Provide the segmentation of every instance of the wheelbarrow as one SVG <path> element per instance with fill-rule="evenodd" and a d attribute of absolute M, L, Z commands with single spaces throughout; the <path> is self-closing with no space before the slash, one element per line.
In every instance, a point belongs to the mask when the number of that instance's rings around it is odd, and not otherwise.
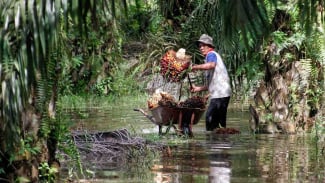
<path fill-rule="evenodd" d="M 194 125 L 198 123 L 206 109 L 194 108 L 173 107 L 163 106 L 158 106 L 153 108 L 149 109 L 152 115 L 147 114 L 144 110 L 140 109 L 134 109 L 134 111 L 139 111 L 153 123 L 159 127 L 159 135 L 166 134 L 168 133 L 171 127 L 173 127 L 176 132 L 181 134 L 184 135 L 193 136 L 192 127 Z M 162 128 L 163 126 L 167 126 L 165 133 L 162 132 Z"/>

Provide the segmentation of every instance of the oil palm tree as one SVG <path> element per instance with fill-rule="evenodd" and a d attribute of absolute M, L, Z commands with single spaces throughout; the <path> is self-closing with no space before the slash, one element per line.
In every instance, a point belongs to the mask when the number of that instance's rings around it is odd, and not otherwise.
<path fill-rule="evenodd" d="M 126 1 L 110 1 L 106 0 L 98 1 L 91 0 L 87 1 L 71 0 L 73 1 L 51 0 L 31 1 L 25 0 L 0 1 L 0 68 L 1 94 L 0 101 L 1 105 L 0 120 L 0 167 L 2 180 L 13 182 L 20 177 L 25 177 L 32 181 L 38 181 L 38 168 L 41 163 L 53 164 L 56 160 L 55 155 L 57 140 L 55 135 L 58 123 L 55 117 L 56 105 L 59 77 L 62 69 L 60 63 L 62 58 L 58 52 L 61 43 L 60 39 L 59 32 L 67 30 L 72 22 L 80 27 L 81 35 L 85 35 L 87 31 L 86 23 L 87 19 L 92 19 L 95 25 L 98 18 L 98 14 L 97 10 L 101 10 L 101 16 L 106 15 L 106 19 L 114 19 L 115 16 L 126 10 Z M 107 31 L 114 31 L 113 26 Z"/>

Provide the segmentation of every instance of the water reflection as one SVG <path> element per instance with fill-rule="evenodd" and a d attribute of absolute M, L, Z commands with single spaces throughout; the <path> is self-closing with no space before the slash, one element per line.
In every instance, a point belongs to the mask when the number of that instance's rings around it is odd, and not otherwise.
<path fill-rule="evenodd" d="M 155 166 L 160 168 L 155 168 L 154 170 L 157 176 L 163 175 L 168 176 L 169 182 L 175 182 L 179 183 L 184 182 L 200 182 L 223 183 L 231 182 L 232 173 L 232 169 L 233 159 L 237 159 L 231 154 L 231 150 L 233 147 L 233 141 L 226 136 L 217 135 L 213 134 L 201 134 L 196 136 L 197 140 L 173 147 L 173 152 L 172 156 L 168 157 L 164 157 Z M 156 181 L 156 183 L 160 183 L 160 181 Z M 169 174 L 166 175 L 167 171 Z"/>
<path fill-rule="evenodd" d="M 229 183 L 231 179 L 231 165 L 230 156 L 226 149 L 231 149 L 231 142 L 225 138 L 221 136 L 219 138 L 215 138 L 215 136 L 213 135 L 209 135 L 212 137 L 206 136 L 208 137 L 206 140 L 211 143 L 210 149 L 211 153 L 212 154 L 209 154 L 208 158 L 210 162 L 209 175 L 209 182 L 214 183 Z M 218 143 L 212 143 L 214 142 L 220 142 Z"/>
<path fill-rule="evenodd" d="M 137 168 L 135 164 L 133 169 L 116 170 L 112 167 L 109 167 L 105 170 L 106 174 L 99 172 L 95 175 L 100 175 L 101 181 L 91 180 L 91 182 L 115 182 L 182 183 L 208 183 L 248 182 L 252 183 L 259 182 L 325 182 L 325 157 L 321 152 L 321 148 L 317 148 L 322 144 L 317 143 L 311 135 L 287 135 L 283 134 L 273 135 L 253 135 L 249 133 L 248 122 L 249 117 L 248 112 L 237 107 L 231 106 L 228 113 L 228 122 L 227 126 L 240 129 L 241 134 L 231 135 L 218 135 L 211 132 L 205 132 L 204 118 L 193 128 L 194 138 L 190 139 L 182 139 L 171 135 L 160 140 L 168 144 L 171 141 L 177 141 L 170 145 L 170 153 L 161 155 L 154 159 L 153 165 L 147 168 Z M 157 135 L 158 128 L 139 113 L 131 111 L 135 107 L 125 106 L 123 107 L 115 106 L 108 109 L 92 110 L 85 110 L 85 116 L 80 118 L 77 114 L 73 119 L 78 127 L 81 123 L 84 128 L 90 129 L 111 130 L 126 128 L 142 134 Z M 116 175 L 113 180 L 112 176 L 107 176 L 107 170 L 112 174 Z"/>

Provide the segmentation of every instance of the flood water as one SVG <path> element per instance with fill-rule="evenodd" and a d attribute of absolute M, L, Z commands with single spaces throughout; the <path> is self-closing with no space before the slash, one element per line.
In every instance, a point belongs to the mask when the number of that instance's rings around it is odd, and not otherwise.
<path fill-rule="evenodd" d="M 242 183 L 246 182 L 250 183 L 257 182 L 316 182 L 325 183 L 325 167 L 324 142 L 315 141 L 314 135 L 262 134 L 254 135 L 249 132 L 249 115 L 246 106 L 238 104 L 230 104 L 228 113 L 227 127 L 235 128 L 240 130 L 241 134 L 225 135 L 219 135 L 205 131 L 205 122 L 203 116 L 198 124 L 193 127 L 194 137 L 190 139 L 186 138 L 180 138 L 174 135 L 173 129 L 165 136 L 157 140 L 168 144 L 168 141 L 172 141 L 170 155 L 165 155 L 157 156 L 153 159 L 153 163 L 148 167 L 138 167 L 132 164 L 132 168 L 122 169 L 114 169 L 114 167 L 108 167 L 101 170 L 95 169 L 95 173 L 93 177 L 83 182 L 103 182 L 124 183 L 128 182 L 151 183 L 222 183 L 235 182 Z M 149 136 L 158 136 L 158 127 L 152 123 L 140 113 L 132 110 L 138 108 L 146 109 L 146 103 L 141 101 L 131 105 L 121 103 L 101 108 L 95 108 L 79 109 L 78 114 L 72 115 L 72 120 L 75 124 L 75 128 L 103 131 L 110 131 L 125 128 L 133 132 Z"/>

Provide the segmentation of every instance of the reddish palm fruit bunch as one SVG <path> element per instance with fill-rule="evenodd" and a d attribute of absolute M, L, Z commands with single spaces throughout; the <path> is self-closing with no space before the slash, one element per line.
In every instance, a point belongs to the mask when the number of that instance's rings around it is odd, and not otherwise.
<path fill-rule="evenodd" d="M 240 131 L 238 129 L 232 128 L 217 128 L 215 131 L 216 134 L 240 134 Z"/>
<path fill-rule="evenodd" d="M 162 58 L 160 62 L 160 66 L 161 68 L 160 72 L 167 80 L 168 81 L 174 82 L 178 82 L 186 77 L 186 71 L 190 64 L 189 60 L 185 59 L 178 59 L 176 56 L 176 52 L 173 50 L 168 50 Z"/>
<path fill-rule="evenodd" d="M 204 109 L 206 106 L 206 102 L 205 98 L 198 96 L 194 96 L 190 98 L 189 98 L 183 102 L 181 102 L 179 103 L 179 107 L 190 108 L 197 108 Z"/>

